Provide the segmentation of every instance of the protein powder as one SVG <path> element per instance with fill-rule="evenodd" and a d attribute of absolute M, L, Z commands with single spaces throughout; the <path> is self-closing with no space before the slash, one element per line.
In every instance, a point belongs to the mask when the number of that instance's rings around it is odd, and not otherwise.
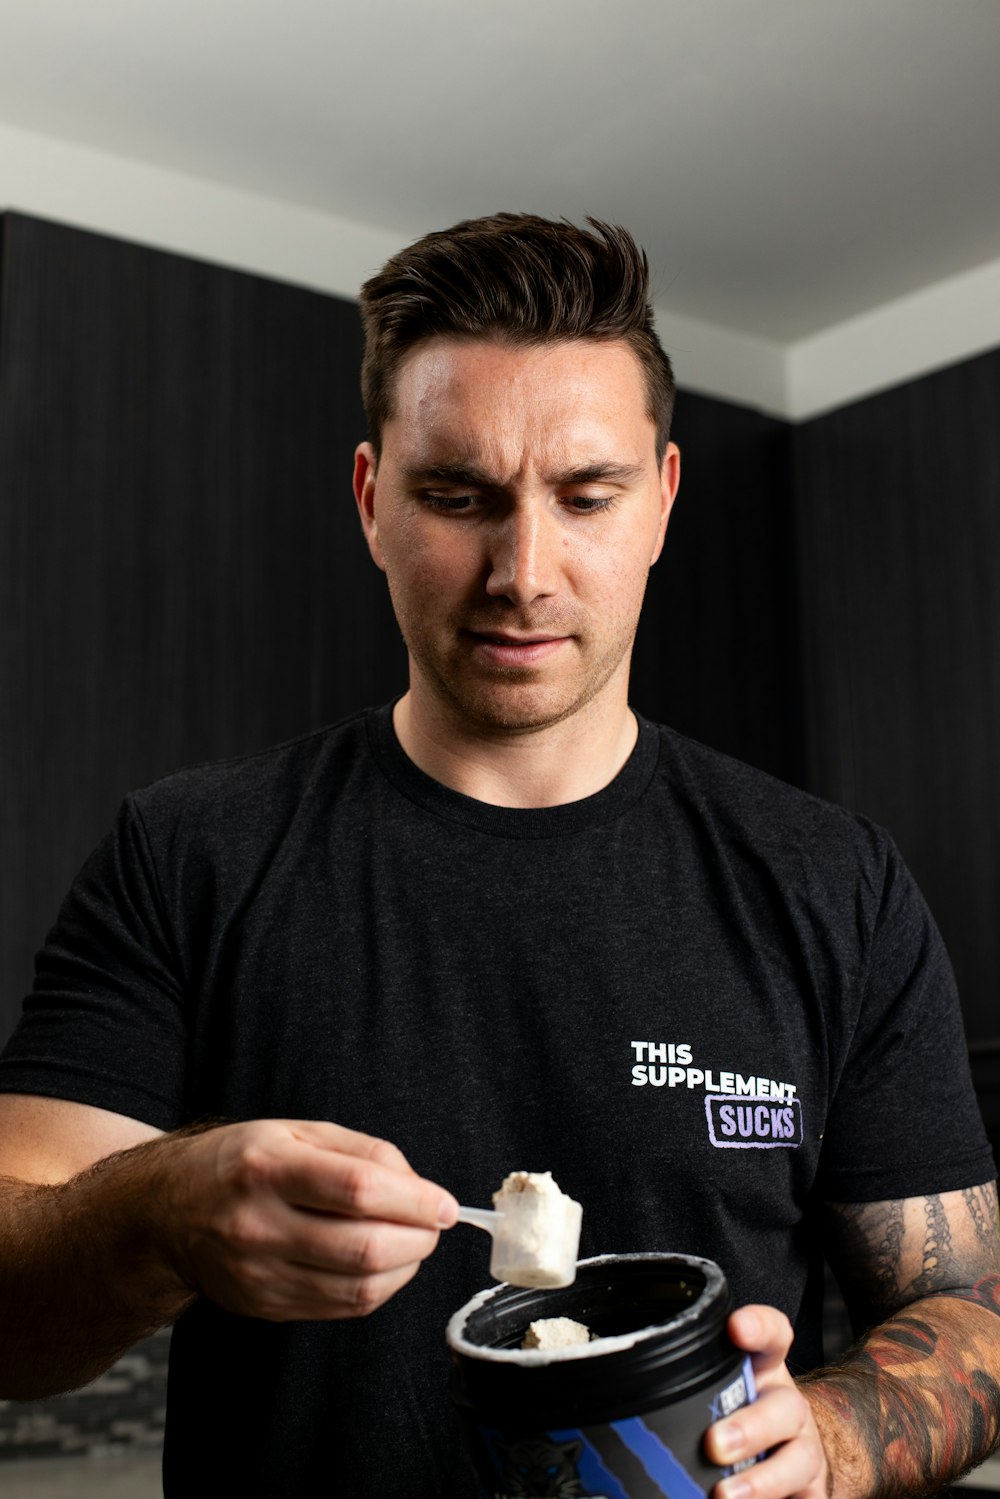
<path fill-rule="evenodd" d="M 526 1349 L 536 1348 L 547 1349 L 585 1344 L 591 1341 L 591 1333 L 587 1327 L 566 1317 L 548 1317 L 530 1323 L 521 1346 Z"/>
<path fill-rule="evenodd" d="M 561 1287 L 571 1284 L 575 1275 L 582 1219 L 581 1205 L 561 1191 L 549 1172 L 516 1171 L 509 1174 L 493 1197 L 494 1208 L 499 1216 L 494 1230 L 490 1272 L 496 1279 L 527 1287 Z"/>

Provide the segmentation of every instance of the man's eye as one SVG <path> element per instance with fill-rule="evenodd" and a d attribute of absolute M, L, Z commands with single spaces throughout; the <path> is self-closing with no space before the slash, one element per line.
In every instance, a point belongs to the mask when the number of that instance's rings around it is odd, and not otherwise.
<path fill-rule="evenodd" d="M 426 493 L 423 497 L 424 503 L 434 509 L 449 512 L 461 512 L 472 508 L 475 503 L 475 496 L 465 494 L 457 495 L 445 495 Z"/>
<path fill-rule="evenodd" d="M 582 513 L 590 513 L 611 510 L 616 502 L 614 498 L 609 496 L 598 497 L 590 496 L 571 496 L 568 502 L 573 509 Z"/>

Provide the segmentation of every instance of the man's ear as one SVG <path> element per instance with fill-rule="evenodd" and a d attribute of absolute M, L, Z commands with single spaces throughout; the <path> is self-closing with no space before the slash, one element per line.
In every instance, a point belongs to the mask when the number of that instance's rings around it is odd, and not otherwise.
<path fill-rule="evenodd" d="M 353 478 L 353 488 L 362 527 L 372 558 L 381 571 L 385 571 L 385 563 L 380 541 L 375 510 L 375 488 L 377 461 L 372 444 L 367 441 L 358 445 L 355 454 Z"/>
<path fill-rule="evenodd" d="M 669 441 L 665 451 L 660 473 L 660 522 L 650 565 L 654 565 L 660 555 L 664 542 L 667 526 L 680 482 L 680 450 L 675 443 Z"/>

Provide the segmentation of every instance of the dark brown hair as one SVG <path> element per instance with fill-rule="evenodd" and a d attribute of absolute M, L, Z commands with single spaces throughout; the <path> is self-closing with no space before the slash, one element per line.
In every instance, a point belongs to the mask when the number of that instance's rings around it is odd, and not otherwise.
<path fill-rule="evenodd" d="M 625 341 L 639 359 L 646 381 L 648 413 L 656 428 L 657 457 L 661 461 L 668 440 L 675 390 L 670 361 L 654 332 L 647 257 L 624 228 L 589 218 L 590 230 L 532 215 L 501 213 L 431 233 L 392 257 L 361 289 L 361 309 L 365 340 L 361 388 L 373 446 L 379 452 L 383 425 L 391 418 L 395 379 L 404 357 L 421 342 L 436 336 L 494 340 L 514 346 L 558 342 L 577 338 Z"/>

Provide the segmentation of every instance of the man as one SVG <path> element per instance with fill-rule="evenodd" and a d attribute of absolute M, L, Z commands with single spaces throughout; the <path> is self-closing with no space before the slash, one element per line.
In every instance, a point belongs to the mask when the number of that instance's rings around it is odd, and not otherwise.
<path fill-rule="evenodd" d="M 4 1326 L 0 1394 L 26 1398 L 84 1381 L 150 1328 L 175 1319 L 164 1479 L 168 1495 L 218 1488 L 251 1495 L 472 1493 L 445 1398 L 444 1321 L 487 1277 L 483 1240 L 455 1224 L 456 1198 L 481 1204 L 510 1168 L 546 1169 L 585 1206 L 584 1252 L 678 1249 L 719 1259 L 741 1304 L 730 1333 L 754 1358 L 760 1399 L 712 1427 L 707 1450 L 727 1469 L 718 1498 L 925 1493 L 988 1453 L 998 1436 L 1000 1274 L 993 1167 L 972 1098 L 948 964 L 928 914 L 887 838 L 871 825 L 636 718 L 627 705 L 629 656 L 647 575 L 660 552 L 678 483 L 670 366 L 652 331 L 645 260 L 624 231 L 502 215 L 430 236 L 396 257 L 363 291 L 370 440 L 357 449 L 354 490 L 370 552 L 386 576 L 410 658 L 410 689 L 396 704 L 263 754 L 174 776 L 126 800 L 117 828 L 84 869 L 40 958 L 38 985 L 0 1070 Z M 818 1363 L 822 1248 L 827 1249 L 866 1336 L 840 1369 L 792 1377 Z"/>

